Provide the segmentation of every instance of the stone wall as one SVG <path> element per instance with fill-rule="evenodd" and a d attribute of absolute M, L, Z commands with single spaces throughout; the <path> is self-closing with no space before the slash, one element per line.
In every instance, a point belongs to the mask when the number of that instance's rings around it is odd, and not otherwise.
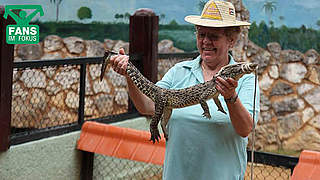
<path fill-rule="evenodd" d="M 269 43 L 266 49 L 262 49 L 250 41 L 246 53 L 248 60 L 259 64 L 259 84 L 261 92 L 261 111 L 259 121 L 257 128 L 257 134 L 256 148 L 268 150 L 283 149 L 287 149 L 299 151 L 305 149 L 320 150 L 320 59 L 319 55 L 316 51 L 312 49 L 303 54 L 302 52 L 291 50 L 282 50 L 278 43 Z"/>
<path fill-rule="evenodd" d="M 259 77 L 261 111 L 258 125 L 256 129 L 256 149 L 261 150 L 276 150 L 280 149 L 300 151 L 304 149 L 315 150 L 320 150 L 320 58 L 318 52 L 312 49 L 304 53 L 292 50 L 283 50 L 278 43 L 269 43 L 266 49 L 261 48 L 248 40 L 248 30 L 245 28 L 232 52 L 235 58 L 239 61 L 246 61 L 257 62 L 259 65 L 258 73 Z M 227 0 L 234 4 L 238 19 L 249 21 L 249 12 L 243 5 L 241 0 Z"/>

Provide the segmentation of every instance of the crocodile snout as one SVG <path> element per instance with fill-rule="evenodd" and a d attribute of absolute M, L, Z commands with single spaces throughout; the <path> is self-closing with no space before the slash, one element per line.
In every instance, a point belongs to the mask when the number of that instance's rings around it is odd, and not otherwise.
<path fill-rule="evenodd" d="M 251 73 L 251 72 L 255 71 L 258 65 L 259 64 L 253 63 L 245 63 L 243 64 L 242 64 L 241 68 L 243 72 L 247 73 Z"/>
<path fill-rule="evenodd" d="M 250 65 L 249 63 L 250 69 L 255 70 L 257 68 L 258 64 L 254 63 L 250 63 Z"/>

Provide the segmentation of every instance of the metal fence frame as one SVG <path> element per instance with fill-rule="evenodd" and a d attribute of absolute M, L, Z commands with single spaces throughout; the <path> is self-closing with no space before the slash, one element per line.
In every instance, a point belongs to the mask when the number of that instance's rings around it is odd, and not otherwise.
<path fill-rule="evenodd" d="M 276 167 L 281 167 L 286 168 L 291 170 L 291 175 L 293 172 L 294 168 L 298 162 L 299 158 L 297 157 L 282 155 L 271 153 L 264 152 L 254 151 L 254 161 L 252 162 L 256 163 L 273 166 Z M 247 152 L 248 162 L 251 162 L 251 150 L 247 150 Z"/>

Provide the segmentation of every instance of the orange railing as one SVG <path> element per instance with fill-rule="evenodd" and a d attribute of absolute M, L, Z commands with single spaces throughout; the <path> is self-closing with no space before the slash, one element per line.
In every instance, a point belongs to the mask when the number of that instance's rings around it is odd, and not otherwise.
<path fill-rule="evenodd" d="M 298 163 L 294 169 L 293 174 L 291 178 L 291 180 L 319 180 L 320 178 L 320 152 L 312 151 L 309 150 L 305 150 L 301 152 Z"/>
<path fill-rule="evenodd" d="M 150 133 L 146 131 L 137 130 L 128 128 L 124 128 L 106 124 L 88 121 L 83 124 L 81 133 L 78 141 L 77 148 L 80 150 L 104 155 L 112 157 L 137 161 L 161 165 L 163 164 L 165 151 L 165 140 L 163 135 L 159 143 L 153 143 L 149 141 L 150 137 Z"/>

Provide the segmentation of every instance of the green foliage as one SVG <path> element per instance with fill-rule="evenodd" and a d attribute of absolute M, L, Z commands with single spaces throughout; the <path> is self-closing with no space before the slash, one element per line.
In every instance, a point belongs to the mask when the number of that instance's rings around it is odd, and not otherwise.
<path fill-rule="evenodd" d="M 262 21 L 258 26 L 255 21 L 252 24 L 249 31 L 249 39 L 261 47 L 265 48 L 269 42 L 277 42 L 281 45 L 282 49 L 287 49 L 298 50 L 304 53 L 305 52 L 310 49 L 314 49 L 318 52 L 320 52 L 320 31 L 315 30 L 311 28 L 307 28 L 303 25 L 299 28 L 289 28 L 284 25 L 276 28 L 272 26 L 268 27 L 265 22 Z"/>
<path fill-rule="evenodd" d="M 191 27 L 193 28 L 188 28 L 180 29 L 182 28 L 177 29 L 173 29 L 167 28 L 165 28 L 170 26 L 166 25 L 159 28 L 159 41 L 163 40 L 164 39 L 169 39 L 174 42 L 174 46 L 185 51 L 189 52 L 197 50 L 196 43 L 196 39 L 194 33 L 194 29 L 192 25 Z"/>
<path fill-rule="evenodd" d="M 77 15 L 80 20 L 86 19 L 90 19 L 92 16 L 91 9 L 87 7 L 80 7 L 77 12 Z"/>
<path fill-rule="evenodd" d="M 302 26 L 299 28 L 289 28 L 286 26 L 276 27 L 272 26 L 270 27 L 263 21 L 258 24 L 254 21 L 249 29 L 249 39 L 261 47 L 266 48 L 266 45 L 271 42 L 277 42 L 281 45 L 282 49 L 290 49 L 297 50 L 304 52 L 312 48 L 319 52 L 320 52 L 320 31 Z M 98 40 L 102 42 L 106 39 L 129 41 L 129 24 L 122 22 L 116 23 L 93 22 L 90 24 L 85 24 L 74 21 L 54 22 L 41 22 L 37 21 L 32 23 L 40 26 L 40 41 L 42 41 L 46 36 L 55 34 L 63 38 L 72 36 L 76 36 L 86 40 L 93 39 Z M 196 41 L 194 33 L 195 29 L 193 25 L 179 25 L 173 21 L 171 23 L 166 25 L 160 24 L 158 36 L 159 41 L 166 39 L 173 40 L 174 46 L 187 52 L 196 51 Z"/>
<path fill-rule="evenodd" d="M 125 14 L 120 14 L 116 13 L 114 16 L 115 20 L 116 18 L 116 21 L 120 22 L 118 20 L 119 18 L 122 22 L 123 24 L 124 22 L 129 23 L 130 17 L 131 16 L 130 13 L 126 12 Z"/>
<path fill-rule="evenodd" d="M 170 21 L 169 26 L 173 27 L 177 27 L 178 25 L 178 24 L 175 20 L 171 20 L 173 21 Z"/>
<path fill-rule="evenodd" d="M 320 18 L 319 20 L 317 20 L 316 24 L 320 29 Z"/>
<path fill-rule="evenodd" d="M 196 43 L 196 39 L 194 34 L 195 30 L 194 26 L 192 25 L 176 25 L 169 24 L 165 25 L 159 25 L 159 30 L 158 37 L 159 41 L 163 40 L 164 39 L 168 39 L 174 42 L 174 46 L 187 52 L 195 51 L 197 50 Z"/>
<path fill-rule="evenodd" d="M 114 24 L 108 23 L 96 22 L 89 24 L 83 24 L 78 22 L 72 21 L 66 21 L 64 22 L 37 22 L 37 25 L 39 25 L 40 31 L 40 41 L 42 41 L 46 36 L 54 34 L 59 36 L 63 38 L 72 36 L 76 36 L 81 38 L 85 40 L 98 40 L 102 42 L 106 39 L 129 41 L 129 25 L 124 23 L 120 24 Z"/>

